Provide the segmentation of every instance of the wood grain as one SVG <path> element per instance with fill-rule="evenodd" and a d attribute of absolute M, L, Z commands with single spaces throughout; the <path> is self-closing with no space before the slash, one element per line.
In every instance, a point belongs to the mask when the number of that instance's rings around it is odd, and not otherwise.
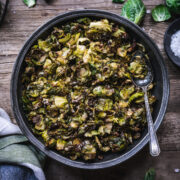
<path fill-rule="evenodd" d="M 144 151 L 142 151 L 129 160 L 120 165 L 115 167 L 102 170 L 91 171 L 83 170 L 78 170 L 71 168 L 63 166 L 60 164 L 56 162 L 51 163 L 51 160 L 48 160 L 47 166 L 46 169 L 48 169 L 47 174 L 46 172 L 47 178 L 47 179 L 52 180 L 57 180 L 61 179 L 70 180 L 143 180 L 145 173 L 148 169 L 152 167 L 155 168 L 156 172 L 156 180 L 179 180 L 180 178 L 180 173 L 176 173 L 175 174 L 174 169 L 179 168 L 179 163 L 176 158 L 180 158 L 180 152 L 169 151 L 167 152 L 162 152 L 158 158 L 153 158 L 149 155 L 147 146 Z"/>
<path fill-rule="evenodd" d="M 120 166 L 107 170 L 95 172 L 78 171 L 71 168 L 65 167 L 51 160 L 47 164 L 46 170 L 47 178 L 52 180 L 61 179 L 73 180 L 108 179 L 138 180 L 143 178 L 145 171 L 151 166 L 156 168 L 158 180 L 180 180 L 180 174 L 174 172 L 174 168 L 180 168 L 180 125 L 179 121 L 180 117 L 180 69 L 173 65 L 168 59 L 164 51 L 163 44 L 163 37 L 166 30 L 171 21 L 167 22 L 157 23 L 153 22 L 150 14 L 147 14 L 141 26 L 145 31 L 155 42 L 158 46 L 164 58 L 165 63 L 166 63 L 169 75 L 171 89 L 168 109 L 163 122 L 158 132 L 158 139 L 159 139 L 162 152 L 159 158 L 153 158 L 148 155 L 148 149 L 147 147 L 130 160 Z M 13 116 L 10 104 L 10 81 L 12 69 L 17 55 L 24 43 L 32 33 L 34 31 L 41 25 L 51 18 L 61 13 L 79 9 L 101 9 L 120 14 L 122 5 L 118 4 L 113 4 L 111 0 L 51 0 L 49 4 L 42 0 L 37 1 L 38 4 L 33 8 L 27 8 L 21 0 L 14 0 L 10 2 L 4 23 L 0 28 L 0 107 L 5 109 L 10 115 L 14 122 Z M 163 0 L 144 0 L 147 10 L 151 10 L 156 5 L 163 3 Z"/>

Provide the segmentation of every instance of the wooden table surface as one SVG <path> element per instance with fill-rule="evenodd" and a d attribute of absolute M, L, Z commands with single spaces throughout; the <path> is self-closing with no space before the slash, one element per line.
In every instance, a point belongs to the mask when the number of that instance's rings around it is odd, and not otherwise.
<path fill-rule="evenodd" d="M 147 146 L 133 158 L 118 166 L 109 169 L 97 171 L 86 171 L 69 168 L 52 160 L 47 160 L 45 171 L 48 180 L 92 180 L 99 180 L 103 179 L 108 180 L 142 180 L 146 171 L 151 167 L 155 168 L 157 176 L 156 180 L 180 180 L 180 173 L 175 173 L 173 169 L 180 168 L 180 69 L 174 66 L 168 59 L 164 51 L 163 44 L 163 39 L 164 33 L 170 22 L 154 23 L 151 18 L 151 14 L 147 13 L 144 21 L 141 26 L 157 44 L 164 58 L 168 70 L 170 82 L 170 94 L 169 105 L 163 122 L 158 131 L 158 138 L 160 143 L 161 151 L 162 151 L 159 157 L 154 158 L 149 155 Z M 61 13 L 79 9 L 85 9 L 89 8 L 94 9 L 101 9 L 120 14 L 122 5 L 118 4 L 113 4 L 111 0 L 48 0 L 52 3 L 47 4 L 42 0 L 38 0 L 35 8 L 27 8 L 22 2 L 22 0 L 10 0 L 10 1 L 4 23 L 0 28 L 0 107 L 5 109 L 11 116 L 14 122 L 12 111 L 10 104 L 10 81 L 13 65 L 16 59 L 16 57 L 24 43 L 34 30 L 51 18 Z M 144 0 L 147 10 L 151 10 L 156 5 L 163 3 L 163 0 Z"/>

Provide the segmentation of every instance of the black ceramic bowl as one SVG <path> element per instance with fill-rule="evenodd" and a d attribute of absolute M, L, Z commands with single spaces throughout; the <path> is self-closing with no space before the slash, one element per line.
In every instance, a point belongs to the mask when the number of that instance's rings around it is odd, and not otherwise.
<path fill-rule="evenodd" d="M 63 14 L 56 17 L 49 21 L 34 32 L 24 45 L 19 54 L 15 63 L 12 75 L 11 84 L 11 98 L 12 106 L 16 120 L 22 131 L 26 136 L 32 144 L 33 144 L 48 156 L 55 160 L 67 165 L 78 168 L 87 169 L 98 169 L 110 167 L 120 163 L 130 158 L 143 148 L 149 140 L 149 136 L 146 129 L 140 139 L 130 146 L 124 152 L 118 153 L 110 153 L 106 154 L 103 160 L 95 160 L 92 162 L 86 162 L 82 160 L 78 160 L 74 161 L 67 158 L 63 156 L 52 150 L 48 150 L 40 140 L 34 135 L 29 127 L 27 120 L 23 111 L 21 100 L 21 77 L 24 70 L 24 59 L 31 46 L 35 43 L 37 39 L 42 38 L 47 36 L 54 26 L 60 25 L 66 22 L 82 17 L 90 17 L 96 19 L 106 18 L 112 21 L 125 27 L 129 34 L 145 45 L 148 54 L 151 60 L 152 66 L 154 73 L 154 80 L 156 84 L 154 89 L 154 93 L 157 98 L 157 101 L 154 107 L 153 118 L 155 122 L 155 129 L 157 130 L 160 125 L 162 121 L 167 107 L 169 92 L 169 83 L 166 68 L 161 55 L 157 47 L 154 43 L 142 30 L 142 29 L 131 22 L 115 14 L 109 12 L 96 10 L 82 10 L 78 11 L 75 11 Z"/>
<path fill-rule="evenodd" d="M 175 64 L 180 67 L 180 58 L 176 56 L 175 56 L 170 47 L 171 42 L 171 38 L 173 34 L 177 32 L 179 29 L 180 31 L 180 18 L 176 20 L 172 22 L 172 23 L 168 28 L 165 34 L 164 39 L 164 48 L 166 52 L 166 53 L 171 61 Z"/>

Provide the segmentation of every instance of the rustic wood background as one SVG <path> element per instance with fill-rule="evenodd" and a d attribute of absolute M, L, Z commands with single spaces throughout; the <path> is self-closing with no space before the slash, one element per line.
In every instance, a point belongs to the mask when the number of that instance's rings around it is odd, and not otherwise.
<path fill-rule="evenodd" d="M 170 85 L 171 86 L 169 104 L 164 120 L 158 132 L 158 137 L 162 151 L 159 157 L 156 158 L 150 157 L 147 146 L 143 151 L 139 152 L 136 156 L 122 164 L 113 168 L 99 171 L 86 171 L 69 168 L 52 160 L 47 160 L 45 171 L 48 180 L 92 180 L 99 180 L 103 179 L 110 180 L 142 180 L 146 171 L 151 167 L 156 168 L 157 180 L 180 180 L 180 173 L 175 173 L 173 169 L 180 168 L 180 92 L 180 69 L 174 66 L 168 59 L 164 51 L 163 44 L 163 39 L 164 33 L 171 21 L 169 22 L 156 23 L 151 19 L 151 15 L 149 12 L 154 6 L 165 2 L 162 0 L 144 0 L 144 4 L 146 5 L 148 11 L 144 21 L 142 27 L 156 43 L 164 57 L 165 62 L 169 73 Z M 120 14 L 122 5 L 118 4 L 113 4 L 111 0 L 49 0 L 49 4 L 42 0 L 37 0 L 37 5 L 33 8 L 28 8 L 23 4 L 22 0 L 10 0 L 7 13 L 3 24 L 0 28 L 0 107 L 5 109 L 10 115 L 14 121 L 10 103 L 10 81 L 13 65 L 20 50 L 20 49 L 28 37 L 41 25 L 51 18 L 61 13 L 79 9 L 85 9 L 89 8 L 94 9 L 101 9 Z"/>

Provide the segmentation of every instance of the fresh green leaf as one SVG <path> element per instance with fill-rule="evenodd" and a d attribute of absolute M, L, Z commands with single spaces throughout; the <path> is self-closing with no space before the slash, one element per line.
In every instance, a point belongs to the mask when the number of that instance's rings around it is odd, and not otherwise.
<path fill-rule="evenodd" d="M 140 24 L 140 23 L 145 15 L 146 13 L 146 9 L 143 2 L 141 1 L 143 0 L 129 0 L 123 5 L 121 15 L 126 18 L 132 21 L 136 24 Z"/>
<path fill-rule="evenodd" d="M 124 0 L 112 0 L 113 3 L 124 3 L 126 1 Z"/>
<path fill-rule="evenodd" d="M 166 4 L 167 6 L 170 10 L 172 12 L 176 14 L 180 14 L 180 0 L 166 0 Z"/>
<path fill-rule="evenodd" d="M 144 179 L 145 180 L 155 180 L 155 169 L 154 168 L 150 168 L 146 173 Z"/>
<path fill-rule="evenodd" d="M 35 6 L 36 2 L 36 0 L 23 0 L 23 1 L 28 7 L 32 7 Z"/>
<path fill-rule="evenodd" d="M 168 9 L 165 5 L 159 5 L 155 7 L 152 11 L 152 16 L 154 20 L 154 21 L 159 22 L 165 21 L 171 18 L 171 15 Z"/>

